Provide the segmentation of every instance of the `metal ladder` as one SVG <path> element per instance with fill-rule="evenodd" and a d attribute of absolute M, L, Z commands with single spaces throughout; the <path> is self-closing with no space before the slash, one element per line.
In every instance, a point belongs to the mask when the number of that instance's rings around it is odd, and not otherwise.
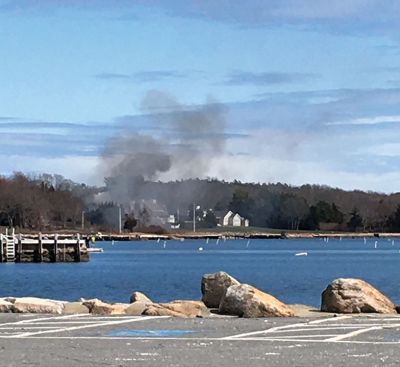
<path fill-rule="evenodd" d="M 10 236 L 9 232 L 8 234 L 8 229 L 6 229 L 6 235 L 2 237 L 5 241 L 6 245 L 6 261 L 9 262 L 14 262 L 15 260 L 15 239 L 14 241 L 15 236 L 15 232 L 14 227 Z"/>

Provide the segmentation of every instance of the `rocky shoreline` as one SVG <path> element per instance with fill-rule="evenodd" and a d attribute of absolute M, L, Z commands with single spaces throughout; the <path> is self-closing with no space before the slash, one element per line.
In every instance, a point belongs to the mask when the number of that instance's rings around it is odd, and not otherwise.
<path fill-rule="evenodd" d="M 201 231 L 197 232 L 171 232 L 163 234 L 153 234 L 138 232 L 119 234 L 120 233 L 101 234 L 101 236 L 96 236 L 96 239 L 102 241 L 129 241 L 152 240 L 171 240 L 200 239 L 272 239 L 310 239 L 327 238 L 334 239 L 381 238 L 400 238 L 400 233 L 347 232 L 346 233 L 336 232 L 281 232 L 255 231 L 232 231 L 214 232 Z M 91 238 L 92 234 L 86 237 Z"/>
<path fill-rule="evenodd" d="M 107 303 L 98 299 L 81 299 L 75 302 L 69 302 L 31 297 L 6 297 L 0 298 L 0 312 L 5 313 L 75 314 L 150 316 L 165 316 L 189 318 L 202 317 L 233 316 L 247 318 L 320 316 L 331 314 L 359 314 L 363 313 L 394 314 L 400 313 L 400 307 L 396 305 L 371 285 L 360 279 L 350 279 L 340 278 L 332 281 L 322 293 L 320 310 L 303 305 L 286 305 L 273 296 L 247 284 L 242 284 L 224 271 L 211 274 L 206 274 L 202 277 L 201 286 L 202 297 L 201 301 L 193 300 L 177 300 L 166 303 L 156 303 L 140 292 L 133 292 L 128 303 Z"/>
<path fill-rule="evenodd" d="M 321 239 L 325 238 L 336 239 L 351 239 L 374 238 L 400 238 L 400 233 L 351 232 L 316 232 L 310 231 L 298 232 L 258 231 L 254 230 L 242 231 L 210 231 L 200 230 L 196 232 L 186 231 L 182 231 L 159 233 L 132 232 L 126 233 L 81 233 L 80 236 L 88 241 L 94 238 L 98 241 L 130 241 L 153 240 L 167 240 L 204 239 L 287 239 Z M 57 232 L 58 238 L 67 238 L 77 234 L 74 232 L 67 232 L 63 233 Z M 22 236 L 33 238 L 39 238 L 39 233 L 26 233 Z M 47 238 L 53 238 L 56 233 L 47 233 L 41 235 Z"/>

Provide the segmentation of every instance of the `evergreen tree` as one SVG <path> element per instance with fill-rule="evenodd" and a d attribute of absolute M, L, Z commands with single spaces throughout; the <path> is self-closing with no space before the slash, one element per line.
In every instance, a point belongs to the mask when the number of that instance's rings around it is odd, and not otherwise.
<path fill-rule="evenodd" d="M 347 225 L 350 230 L 355 231 L 359 228 L 363 226 L 363 220 L 357 208 L 354 208 L 350 214 L 350 219 L 347 224 Z"/>

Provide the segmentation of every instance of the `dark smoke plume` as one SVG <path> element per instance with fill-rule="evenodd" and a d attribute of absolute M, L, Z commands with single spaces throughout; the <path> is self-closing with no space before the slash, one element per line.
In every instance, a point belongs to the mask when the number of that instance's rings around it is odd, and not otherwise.
<path fill-rule="evenodd" d="M 120 135 L 111 139 L 105 148 L 103 155 L 102 164 L 110 200 L 122 204 L 142 198 L 144 188 L 149 182 L 157 180 L 172 180 L 188 178 L 203 178 L 207 176 L 210 167 L 214 158 L 224 152 L 226 140 L 225 129 L 224 108 L 214 101 L 210 100 L 204 105 L 195 108 L 179 105 L 177 101 L 167 94 L 156 91 L 148 92 L 141 104 L 147 120 L 158 129 L 151 135 L 139 134 L 133 131 L 131 126 L 125 126 Z"/>

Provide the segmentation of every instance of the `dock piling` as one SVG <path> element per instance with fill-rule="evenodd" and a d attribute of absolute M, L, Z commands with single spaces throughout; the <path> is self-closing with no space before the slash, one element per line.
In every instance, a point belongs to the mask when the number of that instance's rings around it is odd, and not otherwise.
<path fill-rule="evenodd" d="M 37 235 L 24 235 L 15 233 L 8 230 L 6 235 L 0 233 L 0 263 L 11 262 L 74 262 L 88 261 L 89 259 L 85 240 L 79 234 L 75 236 L 67 235 L 62 235 L 61 238 L 58 234 L 52 235 L 44 235 L 40 233 Z"/>

